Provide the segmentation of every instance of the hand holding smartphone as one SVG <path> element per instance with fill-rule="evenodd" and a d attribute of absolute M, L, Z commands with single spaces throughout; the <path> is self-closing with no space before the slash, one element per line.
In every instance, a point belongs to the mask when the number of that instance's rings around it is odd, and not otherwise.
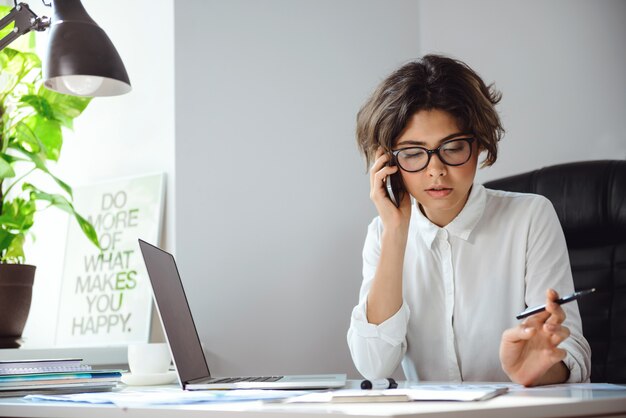
<path fill-rule="evenodd" d="M 388 197 L 396 207 L 399 207 L 402 200 L 404 196 L 405 191 L 399 171 L 395 173 L 386 177 L 385 181 L 385 185 Z M 387 165 L 391 166 L 395 165 L 392 161 Z"/>

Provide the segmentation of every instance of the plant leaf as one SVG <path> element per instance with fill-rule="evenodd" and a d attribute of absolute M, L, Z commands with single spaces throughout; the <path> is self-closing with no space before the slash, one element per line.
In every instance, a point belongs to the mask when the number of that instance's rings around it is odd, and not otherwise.
<path fill-rule="evenodd" d="M 12 230 L 16 230 L 20 229 L 20 223 L 13 217 L 5 215 L 1 215 L 3 216 L 0 216 L 0 223 L 8 229 Z"/>
<path fill-rule="evenodd" d="M 75 219 L 76 219 L 81 229 L 87 237 L 98 249 L 102 250 L 99 241 L 97 233 L 95 229 L 92 224 L 76 212 L 74 212 Z"/>
<path fill-rule="evenodd" d="M 22 148 L 17 147 L 16 149 L 23 154 L 34 164 L 36 168 L 44 172 L 48 175 L 73 199 L 73 192 L 71 187 L 61 179 L 57 177 L 47 168 L 46 163 L 45 157 L 40 153 L 32 153 Z M 19 160 L 24 161 L 23 158 Z"/>
<path fill-rule="evenodd" d="M 99 241 L 94 227 L 74 209 L 72 202 L 72 190 L 69 185 L 52 174 L 47 167 L 48 161 L 58 161 L 63 143 L 63 128 L 72 128 L 74 118 L 80 115 L 90 102 L 91 98 L 66 95 L 46 89 L 42 84 L 41 61 L 33 51 L 34 33 L 20 37 L 18 41 L 27 41 L 31 44 L 15 41 L 10 48 L 3 48 L 0 53 L 0 179 L 15 177 L 7 181 L 10 198 L 19 186 L 23 190 L 12 201 L 7 201 L 7 194 L 1 196 L 2 211 L 0 217 L 0 262 L 24 262 L 23 243 L 33 224 L 36 211 L 44 206 L 49 207 L 53 206 L 71 214 L 90 241 L 100 248 Z M 23 180 L 35 169 L 55 181 L 62 190 L 61 194 L 46 193 Z M 14 162 L 34 163 L 26 172 L 14 169 Z M 0 16 L 8 14 L 12 7 L 0 6 Z M 11 25 L 0 33 L 9 33 Z"/>
<path fill-rule="evenodd" d="M 5 262 L 6 260 L 6 254 L 7 250 L 15 236 L 15 234 L 10 233 L 10 232 L 3 229 L 0 229 L 0 262 Z"/>
<path fill-rule="evenodd" d="M 38 189 L 31 184 L 25 183 L 22 190 L 29 190 L 31 195 L 31 199 L 46 201 L 52 205 L 74 216 L 80 227 L 87 237 L 97 248 L 101 249 L 96 231 L 92 224 L 79 214 L 75 210 L 71 202 L 62 195 L 46 193 Z"/>
<path fill-rule="evenodd" d="M 34 222 L 34 215 L 37 209 L 35 202 L 18 197 L 10 201 L 4 201 L 2 208 L 2 214 L 0 217 L 0 262 L 12 262 L 23 263 L 25 258 L 23 250 L 23 246 L 25 241 L 25 235 L 30 229 Z"/>
<path fill-rule="evenodd" d="M 64 127 L 72 129 L 73 125 L 73 119 L 79 116 L 85 109 L 92 99 L 91 97 L 81 97 L 63 94 L 47 89 L 42 85 L 37 93 L 37 94 L 45 99 L 52 109 L 55 119 L 59 121 Z"/>
<path fill-rule="evenodd" d="M 0 178 L 8 178 L 15 177 L 15 172 L 13 168 L 10 163 L 3 157 L 5 156 L 0 156 Z"/>
<path fill-rule="evenodd" d="M 53 161 L 58 161 L 63 141 L 61 127 L 60 123 L 56 120 L 48 119 L 38 114 L 34 114 L 25 119 L 24 123 L 29 127 L 39 140 L 43 146 L 46 158 Z"/>
<path fill-rule="evenodd" d="M 22 148 L 26 151 L 30 153 L 35 153 L 37 154 L 43 152 L 44 148 L 43 144 L 41 142 L 31 127 L 27 125 L 24 122 L 20 121 L 15 124 L 15 142 Z"/>
<path fill-rule="evenodd" d="M 42 68 L 42 64 L 41 60 L 37 54 L 32 52 L 28 52 L 22 51 L 20 53 L 25 62 L 25 66 L 27 71 L 31 71 L 33 69 L 38 68 Z"/>
<path fill-rule="evenodd" d="M 37 95 L 29 94 L 30 95 L 25 95 L 20 98 L 20 103 L 26 104 L 30 106 L 41 116 L 45 118 L 54 120 L 55 116 L 51 106 L 46 99 L 42 97 Z"/>
<path fill-rule="evenodd" d="M 36 54 L 25 52 L 21 52 L 11 48 L 6 48 L 0 52 L 0 66 L 2 77 L 2 84 L 0 84 L 0 93 L 2 93 L 1 102 L 8 95 L 13 95 L 14 98 L 18 98 L 21 93 L 16 92 L 16 87 L 22 84 L 20 91 L 24 91 L 24 87 L 30 92 L 33 88 L 33 83 L 41 79 L 41 62 L 39 58 Z"/>
<path fill-rule="evenodd" d="M 21 262 L 25 259 L 23 248 L 25 241 L 25 234 L 16 234 L 10 242 L 8 246 L 5 254 L 5 258 L 10 261 L 14 261 Z"/>
<path fill-rule="evenodd" d="M 4 58 L 0 62 L 5 63 L 13 59 L 13 57 L 14 57 L 19 54 L 19 51 L 8 47 L 4 49 L 3 49 L 1 54 L 2 54 Z"/>
<path fill-rule="evenodd" d="M 49 171 L 46 169 L 47 174 L 52 177 L 55 182 L 69 195 L 72 200 L 73 198 L 73 193 L 72 189 L 69 185 L 59 178 L 54 175 Z"/>
<path fill-rule="evenodd" d="M 15 233 L 21 233 L 25 232 L 31 228 L 34 222 L 34 215 L 37 209 L 35 203 L 35 202 L 18 197 L 9 202 L 5 202 L 3 206 L 3 212 L 0 218 L 0 223 L 4 228 L 6 230 Z"/>

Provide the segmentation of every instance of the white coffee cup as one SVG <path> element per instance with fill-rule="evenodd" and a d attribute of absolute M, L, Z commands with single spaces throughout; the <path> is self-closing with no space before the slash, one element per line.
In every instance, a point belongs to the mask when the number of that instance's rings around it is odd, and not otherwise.
<path fill-rule="evenodd" d="M 128 345 L 128 362 L 131 373 L 136 374 L 153 374 L 164 373 L 168 371 L 171 361 L 170 351 L 167 343 L 133 343 Z"/>

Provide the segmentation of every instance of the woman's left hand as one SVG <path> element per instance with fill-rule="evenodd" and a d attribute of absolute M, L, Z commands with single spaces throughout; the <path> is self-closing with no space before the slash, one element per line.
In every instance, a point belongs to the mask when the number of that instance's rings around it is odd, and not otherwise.
<path fill-rule="evenodd" d="M 559 296 L 553 289 L 549 289 L 547 292 L 546 311 L 533 315 L 516 327 L 508 329 L 502 334 L 500 349 L 500 359 L 503 370 L 513 382 L 529 386 L 533 386 L 541 384 L 560 383 L 566 381 L 570 372 L 562 361 L 566 354 L 565 350 L 556 347 L 570 335 L 569 329 L 561 325 L 567 316 L 559 304 L 555 303 Z"/>

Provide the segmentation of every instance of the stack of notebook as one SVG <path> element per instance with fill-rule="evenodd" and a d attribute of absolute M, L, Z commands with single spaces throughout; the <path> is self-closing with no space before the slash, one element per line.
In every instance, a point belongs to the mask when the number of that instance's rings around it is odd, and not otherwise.
<path fill-rule="evenodd" d="M 0 396 L 4 397 L 11 396 L 22 396 L 26 394 L 43 393 L 71 393 L 101 391 L 108 391 L 115 387 L 121 376 L 121 370 L 93 370 L 91 366 L 82 363 L 82 359 L 44 359 L 38 360 L 0 361 Z"/>

